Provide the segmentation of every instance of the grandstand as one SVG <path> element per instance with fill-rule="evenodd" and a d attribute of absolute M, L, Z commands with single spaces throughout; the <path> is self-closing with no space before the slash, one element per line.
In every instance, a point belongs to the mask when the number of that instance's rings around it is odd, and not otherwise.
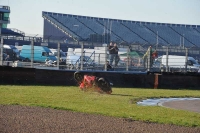
<path fill-rule="evenodd" d="M 134 50 L 146 51 L 150 45 L 157 49 L 159 53 L 163 52 L 166 53 L 166 47 L 168 47 L 170 52 L 177 52 L 184 53 L 185 49 L 183 48 L 190 48 L 190 53 L 199 55 L 200 51 L 200 25 L 193 25 L 173 24 L 163 23 L 145 22 L 125 20 L 93 17 L 76 15 L 58 13 L 48 12 L 42 12 L 42 16 L 44 19 L 44 25 L 43 36 L 34 35 L 30 36 L 19 30 L 6 28 L 10 21 L 9 17 L 10 9 L 8 6 L 0 6 L 0 12 L 1 34 L 4 38 L 4 44 L 14 45 L 16 44 L 20 46 L 26 44 L 30 44 L 31 40 L 33 40 L 35 45 L 42 45 L 42 43 L 48 43 L 48 46 L 52 48 L 57 48 L 57 42 L 61 43 L 61 47 L 66 52 L 69 46 L 75 48 L 80 47 L 80 42 L 84 42 L 85 46 L 91 48 L 95 46 L 102 46 L 103 43 L 109 43 L 110 41 L 114 41 L 118 43 L 122 47 L 131 45 Z"/>
<path fill-rule="evenodd" d="M 101 43 L 107 43 L 110 41 L 114 41 L 119 43 L 123 42 L 129 45 L 138 44 L 142 46 L 155 46 L 160 47 L 165 46 L 195 48 L 200 48 L 200 25 L 189 25 L 177 24 L 161 23 L 145 22 L 124 20 L 104 18 L 101 18 L 85 16 L 67 14 L 48 12 L 41 12 L 44 19 L 44 37 L 55 36 L 62 36 L 66 37 L 71 38 L 76 41 L 84 41 Z"/>

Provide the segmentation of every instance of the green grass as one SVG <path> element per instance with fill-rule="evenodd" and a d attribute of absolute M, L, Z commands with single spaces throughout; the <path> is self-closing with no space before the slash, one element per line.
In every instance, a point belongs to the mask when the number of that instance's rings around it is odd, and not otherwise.
<path fill-rule="evenodd" d="M 18 105 L 33 106 L 48 107 L 56 109 L 70 110 L 72 111 L 90 113 L 95 114 L 99 114 L 107 116 L 119 117 L 126 118 L 134 120 L 146 121 L 151 122 L 171 124 L 185 126 L 196 127 L 196 126 L 200 127 L 200 114 L 192 112 L 182 110 L 178 110 L 157 106 L 139 106 L 135 104 L 139 100 L 148 98 L 173 97 L 200 97 L 200 91 L 194 90 L 172 90 L 150 89 L 113 88 L 113 93 L 110 95 L 106 94 L 102 94 L 91 92 L 85 92 L 81 91 L 78 87 L 68 87 L 64 86 L 62 87 L 40 86 L 20 86 L 0 85 L 0 104 L 7 105 Z"/>

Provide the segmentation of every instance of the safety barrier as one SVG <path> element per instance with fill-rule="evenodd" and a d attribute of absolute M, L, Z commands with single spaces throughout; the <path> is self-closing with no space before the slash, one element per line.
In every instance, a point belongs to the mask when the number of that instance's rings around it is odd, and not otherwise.
<path fill-rule="evenodd" d="M 84 74 L 88 74 L 106 78 L 111 82 L 113 83 L 113 87 L 134 88 L 156 88 L 160 89 L 160 88 L 165 89 L 200 89 L 200 74 L 196 73 L 162 73 L 162 75 L 157 75 L 154 73 L 137 72 L 115 71 L 80 71 Z M 58 86 L 62 85 L 67 86 L 76 86 L 77 84 L 73 77 L 73 75 L 75 71 L 73 70 L 48 70 L 44 69 L 26 68 L 15 67 L 1 66 L 0 69 L 0 84 L 19 85 L 53 85 Z"/>

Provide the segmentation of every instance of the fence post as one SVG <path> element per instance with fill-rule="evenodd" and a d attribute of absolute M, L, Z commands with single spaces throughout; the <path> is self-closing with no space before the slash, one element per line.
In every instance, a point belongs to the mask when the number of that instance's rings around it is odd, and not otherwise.
<path fill-rule="evenodd" d="M 147 61 L 147 72 L 150 72 L 151 60 L 151 45 L 148 50 Z"/>
<path fill-rule="evenodd" d="M 34 56 L 34 40 L 31 40 L 31 68 L 33 68 L 33 64 Z"/>
<path fill-rule="evenodd" d="M 155 74 L 154 85 L 154 89 L 157 89 L 158 85 L 158 74 Z"/>
<path fill-rule="evenodd" d="M 186 55 L 185 62 L 185 72 L 187 72 L 187 68 L 188 56 L 188 50 L 189 49 L 185 48 Z"/>
<path fill-rule="evenodd" d="M 1 37 L 0 50 L 0 65 L 3 66 L 3 37 Z"/>
<path fill-rule="evenodd" d="M 105 68 L 105 71 L 107 71 L 107 46 L 105 46 L 105 64 L 104 62 L 105 66 L 104 64 Z"/>
<path fill-rule="evenodd" d="M 60 58 L 60 43 L 58 41 L 57 52 L 57 67 L 59 70 Z"/>
<path fill-rule="evenodd" d="M 127 60 L 126 67 L 126 71 L 130 70 L 129 69 L 129 48 L 127 48 Z"/>
<path fill-rule="evenodd" d="M 91 63 L 94 63 L 94 67 L 95 69 L 95 64 L 96 66 L 95 61 L 96 63 L 95 58 L 96 54 L 94 50 L 94 59 L 92 60 L 95 60 Z"/>
<path fill-rule="evenodd" d="M 84 45 L 84 41 L 81 45 L 81 65 L 80 70 L 83 70 L 83 57 Z"/>
<path fill-rule="evenodd" d="M 99 52 L 98 61 L 98 65 L 100 65 L 100 54 Z"/>
<path fill-rule="evenodd" d="M 168 66 L 169 68 L 168 63 L 168 58 L 169 60 L 168 55 L 169 50 L 167 46 L 166 55 L 166 72 L 168 72 Z"/>

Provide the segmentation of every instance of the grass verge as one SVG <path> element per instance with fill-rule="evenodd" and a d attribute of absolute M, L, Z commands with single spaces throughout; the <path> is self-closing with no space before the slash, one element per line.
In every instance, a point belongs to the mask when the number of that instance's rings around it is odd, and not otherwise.
<path fill-rule="evenodd" d="M 70 87 L 62 86 L 64 87 L 38 86 L 20 86 L 0 85 L 0 104 L 5 105 L 20 105 L 33 106 L 48 107 L 56 109 L 68 110 L 72 111 L 88 113 L 95 114 L 99 114 L 107 116 L 126 118 L 136 120 L 151 122 L 170 124 L 185 126 L 193 127 L 200 126 L 200 114 L 192 112 L 182 110 L 178 110 L 156 106 L 139 106 L 135 104 L 139 100 L 149 98 L 174 97 L 200 97 L 200 91 L 194 90 L 173 90 L 151 89 L 142 89 L 120 88 L 113 88 L 113 93 L 110 95 L 91 92 L 84 92 L 78 89 L 78 87 Z"/>

